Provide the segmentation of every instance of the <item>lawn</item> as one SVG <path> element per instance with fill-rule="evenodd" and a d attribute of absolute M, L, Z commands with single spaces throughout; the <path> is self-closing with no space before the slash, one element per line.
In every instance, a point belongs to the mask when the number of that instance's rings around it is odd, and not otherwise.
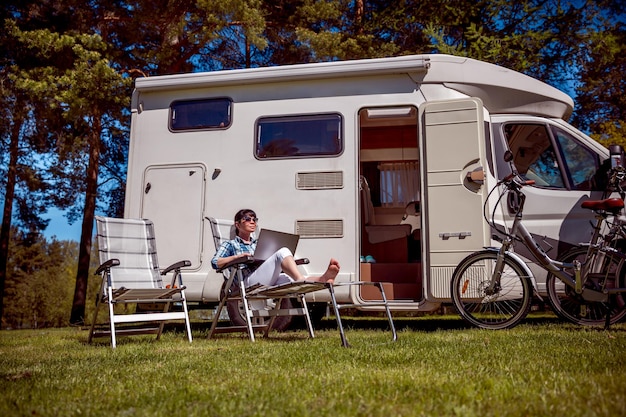
<path fill-rule="evenodd" d="M 259 338 L 254 344 L 239 335 L 224 335 L 212 340 L 206 340 L 207 328 L 202 322 L 193 324 L 194 342 L 189 344 L 180 328 L 170 328 L 158 342 L 150 336 L 121 337 L 114 351 L 103 338 L 93 345 L 86 344 L 87 331 L 75 328 L 9 331 L 0 331 L 0 416 L 384 416 L 626 416 L 626 324 L 620 324 L 607 331 L 580 327 L 559 322 L 550 316 L 528 317 L 522 325 L 508 331 L 487 331 L 467 327 L 455 316 L 433 316 L 396 319 L 400 339 L 394 343 L 384 328 L 384 320 L 365 318 L 346 318 L 347 336 L 353 347 L 342 348 L 333 320 L 325 320 L 313 339 L 308 339 L 305 331 L 272 333 L 269 339 Z"/>

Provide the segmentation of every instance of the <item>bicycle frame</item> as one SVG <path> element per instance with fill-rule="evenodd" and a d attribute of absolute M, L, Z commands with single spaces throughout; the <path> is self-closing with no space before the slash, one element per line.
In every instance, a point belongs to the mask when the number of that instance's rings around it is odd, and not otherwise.
<path fill-rule="evenodd" d="M 505 255 L 513 244 L 513 237 L 517 237 L 531 253 L 541 267 L 553 274 L 565 284 L 571 287 L 587 301 L 602 302 L 607 302 L 610 294 L 615 293 L 626 292 L 626 288 L 616 288 L 599 291 L 583 287 L 583 280 L 588 271 L 584 269 L 589 265 L 582 265 L 578 260 L 571 263 L 564 263 L 551 258 L 535 240 L 522 222 L 525 195 L 518 189 L 513 190 L 509 188 L 508 192 L 515 192 L 518 198 L 519 206 L 510 231 L 506 236 L 499 251 L 494 274 L 501 274 L 503 267 Z M 600 231 L 604 218 L 599 215 L 595 230 L 590 243 L 588 255 L 596 244 L 600 236 Z M 494 276 L 487 290 L 492 293 L 498 289 L 500 281 L 500 276 Z M 615 255 L 626 260 L 626 256 L 615 250 Z M 564 269 L 574 269 L 574 275 L 567 273 Z"/>
<path fill-rule="evenodd" d="M 521 322 L 531 308 L 533 287 L 537 288 L 533 275 L 523 259 L 512 251 L 514 242 L 519 241 L 531 254 L 537 264 L 548 272 L 546 284 L 550 305 L 559 316 L 576 324 L 597 325 L 604 321 L 606 327 L 626 317 L 626 298 L 612 294 L 626 293 L 626 288 L 613 288 L 619 286 L 626 287 L 626 255 L 623 250 L 626 234 L 626 216 L 621 215 L 624 210 L 624 199 L 605 197 L 601 200 L 586 200 L 581 204 L 581 208 L 593 210 L 596 220 L 591 238 L 587 245 L 580 245 L 564 253 L 561 260 L 552 259 L 523 224 L 523 211 L 526 197 L 521 188 L 535 182 L 521 179 L 513 169 L 511 174 L 500 181 L 490 192 L 484 206 L 485 219 L 493 229 L 504 236 L 501 247 L 493 247 L 470 254 L 456 267 L 451 279 L 450 287 L 453 302 L 463 319 L 477 327 L 496 330 L 510 328 Z M 512 225 L 495 223 L 495 215 L 498 207 L 504 198 L 510 200 L 513 219 Z M 494 191 L 502 189 L 490 219 L 487 214 L 487 202 Z M 614 182 L 610 182 L 606 191 L 614 191 Z M 513 156 L 509 151 L 504 160 L 510 162 Z M 611 173 L 611 181 L 618 177 Z M 619 169 L 620 174 L 626 171 Z"/>

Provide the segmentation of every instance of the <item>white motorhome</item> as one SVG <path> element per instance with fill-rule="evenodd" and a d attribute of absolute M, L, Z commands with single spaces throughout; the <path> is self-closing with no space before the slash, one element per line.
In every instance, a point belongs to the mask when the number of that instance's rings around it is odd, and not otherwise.
<path fill-rule="evenodd" d="M 469 253 L 497 243 L 483 217 L 483 206 L 492 211 L 497 195 L 486 201 L 489 189 L 511 170 L 501 157 L 506 149 L 512 149 L 518 171 L 537 182 L 526 190 L 525 223 L 552 256 L 590 237 L 592 214 L 579 208 L 580 200 L 601 194 L 598 171 L 609 156 L 608 150 L 565 122 L 573 110 L 573 99 L 549 85 L 512 70 L 466 58 L 443 55 L 421 55 L 162 76 L 137 79 L 132 101 L 132 119 L 125 210 L 125 217 L 151 218 L 155 224 L 162 264 L 188 258 L 193 265 L 183 272 L 189 300 L 209 306 L 217 301 L 223 280 L 209 265 L 215 249 L 207 217 L 230 220 L 240 208 L 253 208 L 260 218 L 259 227 L 300 234 L 297 256 L 310 258 L 311 263 L 302 267 L 305 276 L 323 273 L 331 256 L 341 261 L 340 281 L 382 280 L 394 311 L 430 311 L 449 301 L 449 281 L 456 264 Z M 348 285 L 336 294 L 341 301 L 359 304 L 365 311 L 376 295 Z M 546 273 L 531 264 L 540 293 Z M 495 218 L 504 225 L 510 218 L 505 203 Z M 327 293 L 312 293 L 311 302 L 328 302 Z"/>

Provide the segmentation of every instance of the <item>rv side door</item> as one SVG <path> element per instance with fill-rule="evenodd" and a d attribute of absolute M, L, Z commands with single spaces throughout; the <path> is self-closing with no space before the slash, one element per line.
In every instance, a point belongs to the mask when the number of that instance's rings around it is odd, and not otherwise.
<path fill-rule="evenodd" d="M 141 217 L 149 219 L 154 222 L 159 255 L 159 262 L 162 267 L 166 267 L 175 262 L 182 260 L 190 260 L 192 270 L 200 267 L 202 257 L 203 216 L 205 181 L 205 167 L 201 164 L 183 164 L 181 165 L 158 165 L 148 167 L 144 173 L 143 192 L 141 203 Z"/>
<path fill-rule="evenodd" d="M 486 167 L 483 104 L 479 98 L 469 98 L 425 103 L 419 108 L 421 124 L 420 139 L 422 179 L 421 196 L 423 217 L 423 269 L 427 299 L 449 299 L 449 282 L 456 265 L 467 255 L 490 244 L 488 224 L 483 220 L 483 205 L 487 195 L 487 187 L 475 177 Z M 474 171 L 474 181 L 468 176 Z"/>

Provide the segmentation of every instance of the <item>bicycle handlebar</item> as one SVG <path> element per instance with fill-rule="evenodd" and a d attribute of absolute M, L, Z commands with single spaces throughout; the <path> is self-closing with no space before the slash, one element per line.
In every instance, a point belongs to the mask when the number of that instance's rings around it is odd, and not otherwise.
<path fill-rule="evenodd" d="M 501 180 L 500 179 L 499 184 L 503 184 L 510 190 L 514 190 L 519 191 L 522 187 L 535 184 L 535 180 L 526 180 L 521 178 L 517 173 L 518 172 L 513 172 Z"/>
<path fill-rule="evenodd" d="M 522 187 L 535 184 L 535 180 L 527 180 L 520 177 L 517 171 L 513 170 L 513 172 L 502 179 L 492 189 L 489 194 L 489 197 L 499 186 L 504 185 L 508 191 L 518 195 L 518 203 L 516 207 L 519 215 L 523 209 L 525 198 L 524 194 L 521 190 Z M 506 235 L 509 235 L 507 233 L 502 231 L 496 226 L 494 221 L 495 215 L 495 208 L 500 204 L 501 200 L 507 193 L 502 193 L 494 207 L 494 213 L 489 217 L 487 213 L 487 202 L 489 198 L 486 199 L 483 209 L 483 216 L 487 223 L 491 224 L 495 230 Z"/>
<path fill-rule="evenodd" d="M 608 180 L 606 187 L 606 192 L 618 192 L 624 198 L 626 191 L 623 185 L 626 181 L 626 167 L 618 166 L 610 169 L 607 174 Z M 523 179 L 518 173 L 514 171 L 498 182 L 498 185 L 504 185 L 511 191 L 520 191 L 522 187 L 535 184 L 534 180 Z"/>
<path fill-rule="evenodd" d="M 516 169 L 512 167 L 512 172 L 497 183 L 489 193 L 489 197 L 499 186 L 504 185 L 508 191 L 516 194 L 519 199 L 516 205 L 518 216 L 524 208 L 525 196 L 521 189 L 526 186 L 535 184 L 535 180 L 530 180 L 522 178 L 518 173 Z M 606 191 L 611 192 L 618 192 L 623 200 L 626 195 L 625 187 L 621 186 L 626 183 L 626 169 L 622 166 L 617 166 L 609 169 L 607 173 L 608 179 L 606 187 Z M 495 207 L 492 216 L 488 216 L 487 211 L 487 202 L 490 198 L 486 198 L 483 210 L 483 215 L 485 220 L 494 227 L 494 229 L 498 230 L 494 223 Z M 507 193 L 502 193 L 495 206 L 499 204 L 501 199 Z"/>

